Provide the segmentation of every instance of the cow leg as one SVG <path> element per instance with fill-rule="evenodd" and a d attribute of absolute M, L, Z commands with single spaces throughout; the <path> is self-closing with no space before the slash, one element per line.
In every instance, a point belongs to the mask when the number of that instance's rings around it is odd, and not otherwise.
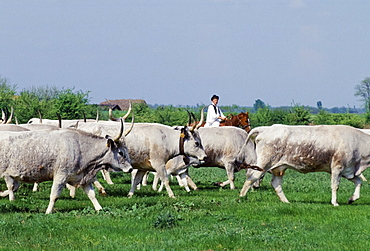
<path fill-rule="evenodd" d="M 266 173 L 264 173 L 257 181 L 253 183 L 252 187 L 255 188 L 260 188 L 261 184 Z M 247 176 L 251 173 L 253 169 L 248 168 L 246 171 L 247 172 Z"/>
<path fill-rule="evenodd" d="M 153 173 L 154 175 L 153 183 L 152 185 L 152 189 L 156 191 L 157 189 L 158 184 L 159 180 L 159 175 L 158 177 L 157 173 Z M 161 186 L 162 188 L 159 189 L 164 189 L 163 188 L 163 184 L 161 182 Z M 148 173 L 144 175 L 144 179 L 146 175 L 147 176 Z M 162 190 L 158 191 L 160 192 Z"/>
<path fill-rule="evenodd" d="M 59 197 L 61 192 L 66 184 L 65 179 L 57 179 L 55 176 L 54 179 L 52 186 L 50 195 L 50 199 L 49 204 L 46 211 L 46 214 L 48 214 L 52 213 L 54 206 L 55 203 Z"/>
<path fill-rule="evenodd" d="M 31 191 L 36 192 L 38 189 L 38 184 L 39 183 L 35 182 L 33 188 L 33 190 Z"/>
<path fill-rule="evenodd" d="M 341 176 L 341 170 L 338 168 L 332 167 L 331 180 L 331 185 L 332 195 L 331 204 L 334 206 L 339 206 L 338 202 L 337 201 L 337 191 L 339 187 Z"/>
<path fill-rule="evenodd" d="M 132 173 L 131 186 L 131 188 L 127 196 L 130 198 L 132 197 L 136 188 L 142 180 L 143 177 L 146 172 L 146 171 L 135 169 L 134 170 Z"/>
<path fill-rule="evenodd" d="M 143 185 L 141 186 L 147 186 L 148 176 L 149 176 L 149 172 L 146 172 L 143 177 L 142 180 L 141 184 Z M 154 190 L 156 190 L 155 188 Z"/>
<path fill-rule="evenodd" d="M 247 177 L 245 182 L 240 193 L 240 197 L 241 197 L 245 196 L 248 191 L 253 183 L 259 179 L 261 178 L 264 173 L 265 172 L 254 170 L 252 172 L 246 175 Z"/>
<path fill-rule="evenodd" d="M 98 188 L 99 193 L 101 196 L 105 196 L 107 195 L 105 190 L 103 186 L 101 184 L 97 179 L 96 176 L 93 181 L 93 184 L 96 185 L 94 186 Z M 108 173 L 109 175 L 109 172 Z"/>
<path fill-rule="evenodd" d="M 169 180 L 169 176 L 167 172 L 164 163 L 162 168 L 155 168 L 156 172 L 157 170 L 157 175 L 158 175 L 160 180 L 163 182 L 169 196 L 169 197 L 174 198 L 175 198 L 174 194 L 171 188 L 170 189 Z M 153 166 L 155 166 L 155 165 L 156 164 L 152 163 Z M 159 165 L 161 164 L 157 165 L 157 166 L 161 166 Z"/>
<path fill-rule="evenodd" d="M 162 182 L 163 182 L 166 189 L 169 197 L 171 198 L 175 198 L 174 194 L 171 188 L 170 188 L 168 175 L 165 175 L 163 179 L 162 178 Z"/>
<path fill-rule="evenodd" d="M 273 187 L 280 200 L 285 203 L 290 203 L 286 197 L 284 193 L 282 188 L 283 176 L 286 169 L 287 168 L 278 168 L 271 171 L 272 175 L 272 179 L 271 184 Z"/>
<path fill-rule="evenodd" d="M 349 204 L 353 203 L 355 201 L 360 198 L 360 190 L 362 183 L 361 176 L 359 177 L 355 177 L 352 179 L 349 180 L 352 181 L 355 185 L 355 190 L 353 195 L 349 198 L 348 203 Z"/>
<path fill-rule="evenodd" d="M 174 194 L 173 194 L 172 190 L 169 186 L 169 179 L 167 175 L 168 187 L 165 185 L 165 182 L 162 178 L 161 183 L 161 184 L 158 190 L 158 192 L 161 192 L 162 191 L 164 186 L 165 186 L 168 193 L 169 197 L 174 198 L 175 198 Z M 168 191 L 170 190 L 170 192 Z M 169 190 L 168 189 L 169 187 Z"/>
<path fill-rule="evenodd" d="M 5 176 L 4 179 L 6 183 L 7 189 L 9 190 L 2 192 L 1 196 L 4 197 L 8 195 L 10 201 L 14 201 L 15 199 L 15 197 L 14 192 L 18 190 L 19 186 L 19 182 L 18 181 L 13 179 L 13 178 L 9 176 Z"/>
<path fill-rule="evenodd" d="M 219 185 L 222 187 L 226 186 L 226 185 L 230 184 L 230 189 L 234 190 L 235 188 L 234 182 L 235 178 L 234 172 L 235 168 L 234 164 L 230 163 L 227 163 L 226 168 L 225 168 L 227 173 L 228 179 L 226 182 L 223 182 Z"/>
<path fill-rule="evenodd" d="M 95 192 L 91 182 L 90 184 L 87 184 L 82 187 L 92 203 L 93 203 L 95 210 L 98 211 L 102 209 L 102 208 L 97 199 L 96 198 Z"/>
<path fill-rule="evenodd" d="M 4 190 L 6 191 L 0 191 L 0 197 L 5 197 L 9 195 L 9 190 Z"/>
<path fill-rule="evenodd" d="M 70 192 L 70 196 L 71 198 L 75 198 L 76 188 L 76 187 L 71 185 L 67 183 L 66 186 L 66 187 L 69 191 Z"/>
<path fill-rule="evenodd" d="M 361 172 L 360 177 L 362 181 L 367 181 L 367 180 L 363 174 Z"/>
<path fill-rule="evenodd" d="M 187 171 L 186 173 L 186 177 L 188 185 L 188 186 L 194 190 L 198 190 L 198 188 L 189 175 Z"/>
<path fill-rule="evenodd" d="M 184 187 L 184 184 L 181 179 L 180 175 L 176 175 L 176 178 L 180 187 Z"/>
<path fill-rule="evenodd" d="M 104 181 L 105 179 L 107 183 L 111 185 L 112 184 L 114 184 L 111 179 L 110 174 L 107 170 L 103 169 L 101 171 Z"/>
<path fill-rule="evenodd" d="M 184 187 L 187 192 L 190 192 L 190 189 L 188 185 L 187 178 L 188 175 L 184 172 L 185 173 L 180 173 L 182 174 L 175 176 L 178 177 L 179 177 L 181 182 L 182 183 Z"/>
<path fill-rule="evenodd" d="M 162 192 L 164 185 L 164 184 L 161 180 L 161 184 L 158 190 L 158 192 Z"/>

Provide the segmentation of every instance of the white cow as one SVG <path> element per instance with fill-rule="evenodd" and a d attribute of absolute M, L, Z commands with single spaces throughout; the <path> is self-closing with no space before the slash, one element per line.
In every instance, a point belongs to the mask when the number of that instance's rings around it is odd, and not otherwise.
<path fill-rule="evenodd" d="M 84 190 L 93 204 L 96 210 L 100 210 L 101 207 L 96 198 L 94 190 L 91 183 L 97 172 L 104 167 L 119 171 L 131 172 L 132 168 L 126 147 L 122 143 L 120 139 L 123 133 L 123 127 L 121 127 L 119 134 L 113 139 L 108 136 L 104 138 L 78 130 L 70 129 L 66 129 L 43 131 L 8 132 L 0 134 L 0 140 L 1 144 L 0 153 L 1 159 L 7 161 L 2 161 L 0 165 L 0 177 L 4 178 L 6 182 L 9 194 L 9 199 L 14 200 L 14 192 L 19 186 L 18 182 L 20 181 L 32 183 L 53 180 L 49 203 L 46 213 L 51 213 L 54 207 L 55 202 L 58 198 L 64 186 L 68 183 L 74 186 L 81 186 Z"/>
<path fill-rule="evenodd" d="M 170 197 L 175 197 L 169 185 L 168 174 L 165 167 L 167 161 L 172 158 L 179 155 L 191 156 L 201 160 L 205 159 L 206 155 L 203 148 L 198 132 L 197 126 L 189 127 L 183 127 L 178 130 L 165 125 L 152 123 L 136 123 L 130 134 L 125 138 L 133 168 L 138 170 L 133 176 L 131 189 L 128 195 L 130 198 L 134 193 L 136 187 L 140 182 L 147 171 L 155 171 L 163 182 Z M 93 123 L 79 124 L 78 128 L 82 130 L 88 131 L 98 135 L 104 134 L 112 130 L 117 130 L 118 122 L 110 122 L 100 123 Z"/>
<path fill-rule="evenodd" d="M 282 185 L 282 179 L 286 169 L 292 169 L 302 173 L 317 172 L 326 172 L 331 174 L 331 183 L 332 195 L 331 204 L 338 207 L 337 196 L 341 176 L 351 181 L 355 184 L 355 190 L 353 195 L 349 199 L 348 203 L 352 203 L 360 197 L 361 180 L 360 175 L 370 164 L 370 149 L 368 146 L 370 142 L 370 136 L 350 126 L 336 125 L 301 126 L 274 125 L 270 127 L 255 128 L 249 134 L 247 143 L 242 151 L 246 152 L 248 156 L 252 157 L 254 153 L 254 159 L 249 160 L 249 163 L 258 167 L 264 170 L 263 172 L 254 170 L 248 175 L 239 196 L 245 196 L 252 184 L 256 181 L 267 171 L 272 172 L 272 185 L 281 201 L 289 203 L 283 192 Z"/>
<path fill-rule="evenodd" d="M 242 157 L 240 151 L 245 144 L 248 136 L 248 133 L 244 130 L 240 128 L 229 126 L 222 127 L 207 127 L 199 128 L 199 134 L 207 156 L 206 160 L 201 162 L 191 157 L 188 164 L 184 163 L 182 158 L 177 157 L 167 162 L 166 167 L 169 173 L 173 175 L 181 175 L 178 178 L 180 184 L 184 186 L 187 191 L 190 191 L 189 184 L 194 189 L 198 189 L 188 174 L 188 167 L 192 165 L 197 168 L 200 167 L 217 167 L 225 169 L 227 174 L 228 180 L 224 182 L 216 182 L 216 184 L 222 187 L 230 184 L 230 189 L 235 189 L 234 181 L 235 179 L 235 173 L 242 169 L 246 169 L 249 167 L 245 161 L 248 156 L 243 156 L 243 161 L 240 162 L 236 161 Z M 153 184 L 153 188 L 157 186 L 158 181 L 155 177 Z"/>

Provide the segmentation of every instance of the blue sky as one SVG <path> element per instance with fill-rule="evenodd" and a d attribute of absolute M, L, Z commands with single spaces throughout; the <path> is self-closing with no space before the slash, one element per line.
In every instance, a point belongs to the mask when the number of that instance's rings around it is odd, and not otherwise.
<path fill-rule="evenodd" d="M 220 96 L 220 105 L 252 106 L 258 98 L 272 106 L 282 106 L 295 104 L 315 106 L 317 101 L 321 101 L 324 107 L 344 106 L 361 107 L 361 103 L 354 95 L 354 87 L 370 75 L 370 1 L 356 0 L 351 1 L 335 0 L 318 1 L 294 0 L 185 0 L 55 1 L 0 1 L 0 75 L 16 85 L 19 91 L 32 86 L 55 86 L 90 92 L 90 103 L 99 103 L 108 99 L 144 99 L 150 104 L 194 105 L 210 103 L 210 98 L 214 93 Z"/>

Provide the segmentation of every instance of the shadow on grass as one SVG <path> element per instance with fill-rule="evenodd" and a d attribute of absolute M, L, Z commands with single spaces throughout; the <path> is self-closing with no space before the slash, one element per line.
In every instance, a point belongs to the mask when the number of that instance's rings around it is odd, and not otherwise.
<path fill-rule="evenodd" d="M 321 201 L 305 200 L 289 200 L 290 202 L 290 204 L 298 203 L 305 204 L 315 204 L 328 205 L 334 207 L 331 203 L 330 200 Z M 354 202 L 350 204 L 346 203 L 348 202 L 342 202 L 338 204 L 341 206 L 369 206 L 370 204 L 369 202 L 362 202 L 359 200 Z M 281 203 L 283 203 L 282 201 Z"/>

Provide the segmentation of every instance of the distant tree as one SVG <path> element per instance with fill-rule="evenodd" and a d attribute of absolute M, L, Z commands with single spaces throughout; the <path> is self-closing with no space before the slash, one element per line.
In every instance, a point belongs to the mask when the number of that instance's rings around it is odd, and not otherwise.
<path fill-rule="evenodd" d="M 74 92 L 74 90 L 72 89 L 62 89 L 55 100 L 55 108 L 57 112 L 61 115 L 62 119 L 79 119 L 83 117 L 83 113 L 85 113 L 89 100 L 88 96 L 89 92 L 83 93 L 85 92 L 80 91 Z"/>
<path fill-rule="evenodd" d="M 267 107 L 263 108 L 259 108 L 256 112 L 249 115 L 252 127 L 264 126 L 268 126 L 273 124 L 272 119 L 271 110 Z"/>
<path fill-rule="evenodd" d="M 0 76 L 0 109 L 7 110 L 14 106 L 15 101 L 15 97 L 16 91 L 17 86 L 15 85 L 10 84 L 9 80 Z"/>
<path fill-rule="evenodd" d="M 297 105 L 297 104 L 293 106 L 290 112 L 287 116 L 287 124 L 294 125 L 307 125 L 311 123 L 311 115 L 308 109 L 307 109 L 303 106 Z"/>
<path fill-rule="evenodd" d="M 42 118 L 56 119 L 56 112 L 54 102 L 58 95 L 59 91 L 57 87 L 42 86 L 38 87 L 32 87 L 22 90 L 19 95 L 16 101 L 16 108 L 15 115 L 19 123 L 25 123 L 31 118 L 37 117 L 38 118 L 41 113 Z"/>
<path fill-rule="evenodd" d="M 255 102 L 253 106 L 254 107 L 254 111 L 257 112 L 259 108 L 260 110 L 262 107 L 262 109 L 266 107 L 266 105 L 262 100 L 258 99 L 256 100 L 255 101 Z"/>
<path fill-rule="evenodd" d="M 155 120 L 154 114 L 153 113 L 154 109 L 151 109 L 147 104 L 143 103 L 137 103 L 132 105 L 132 110 L 134 114 L 135 120 L 135 122 L 140 123 L 154 122 Z"/>
<path fill-rule="evenodd" d="M 319 110 L 321 111 L 314 117 L 313 122 L 314 124 L 319 125 L 333 125 L 335 124 L 334 117 L 332 114 L 327 111 L 323 110 Z"/>
<path fill-rule="evenodd" d="M 359 97 L 360 99 L 358 100 L 364 102 L 364 107 L 365 107 L 367 112 L 369 113 L 370 111 L 370 78 L 368 77 L 367 76 L 359 85 L 358 83 L 355 87 L 355 96 Z"/>
<path fill-rule="evenodd" d="M 172 106 L 172 105 L 170 106 L 159 106 L 154 112 L 154 118 L 156 123 L 165 124 L 170 126 L 181 125 L 185 125 L 188 121 L 188 115 L 185 109 L 183 108 L 178 108 Z"/>
<path fill-rule="evenodd" d="M 322 103 L 323 102 L 319 101 L 317 103 L 317 108 L 320 110 L 322 110 Z"/>

